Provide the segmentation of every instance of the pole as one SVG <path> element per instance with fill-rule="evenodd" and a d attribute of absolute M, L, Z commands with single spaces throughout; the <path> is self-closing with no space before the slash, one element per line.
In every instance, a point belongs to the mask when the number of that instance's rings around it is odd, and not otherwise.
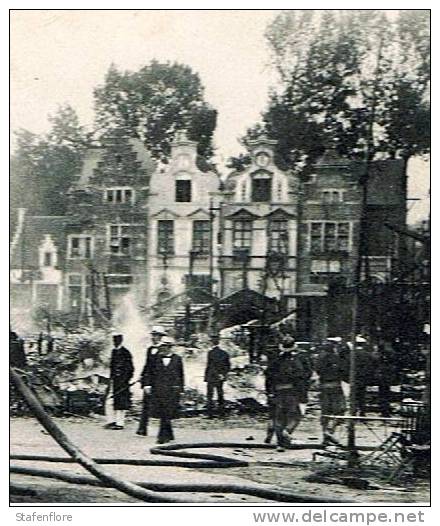
<path fill-rule="evenodd" d="M 382 54 L 382 38 L 378 44 L 377 59 L 372 92 L 370 118 L 368 123 L 365 168 L 364 173 L 360 178 L 361 191 L 362 191 L 359 227 L 359 236 L 358 249 L 354 279 L 354 294 L 352 306 L 352 346 L 350 352 L 350 368 L 349 372 L 350 392 L 349 408 L 351 417 L 356 416 L 356 378 L 357 374 L 356 361 L 356 338 L 360 328 L 359 302 L 360 298 L 360 287 L 364 257 L 366 254 L 366 227 L 368 196 L 368 187 L 369 173 L 372 159 L 374 155 L 374 125 L 377 101 L 377 88 L 380 72 L 380 66 Z M 355 469 L 358 465 L 359 454 L 356 446 L 356 438 L 355 419 L 351 418 L 348 423 L 348 435 L 347 439 L 348 459 L 348 467 Z"/>
<path fill-rule="evenodd" d="M 105 297 L 107 314 L 108 319 L 111 320 L 112 316 L 112 310 L 110 298 L 110 293 L 108 283 L 107 275 L 103 272 L 103 280 Z"/>
<path fill-rule="evenodd" d="M 191 335 L 191 299 L 189 293 L 192 286 L 193 272 L 194 259 L 196 254 L 196 252 L 190 249 L 189 254 L 189 272 L 188 279 L 186 297 L 187 295 L 185 306 L 185 340 L 188 341 Z"/>
<path fill-rule="evenodd" d="M 211 197 L 209 208 L 210 233 L 209 252 L 209 290 L 212 297 L 213 294 L 213 281 L 214 259 L 214 217 L 215 219 L 213 204 L 213 200 Z"/>

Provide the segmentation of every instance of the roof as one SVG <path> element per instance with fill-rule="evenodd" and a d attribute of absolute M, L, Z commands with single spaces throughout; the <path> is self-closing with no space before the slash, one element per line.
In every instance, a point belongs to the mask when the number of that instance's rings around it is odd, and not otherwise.
<path fill-rule="evenodd" d="M 315 165 L 320 167 L 327 166 L 342 166 L 350 164 L 349 160 L 340 156 L 335 147 L 336 146 L 330 145 L 332 146 L 326 148 L 322 156 L 316 161 Z"/>
<path fill-rule="evenodd" d="M 102 160 L 106 145 L 98 148 L 91 148 L 87 150 L 84 157 L 81 171 L 78 177 L 77 186 L 87 186 L 90 182 L 99 163 Z M 141 169 L 145 170 L 149 175 L 154 172 L 156 168 L 156 164 L 149 152 L 142 142 L 136 138 L 127 138 L 126 140 L 131 146 L 134 152 L 136 153 L 137 161 L 141 163 Z"/>
<path fill-rule="evenodd" d="M 66 216 L 25 216 L 21 232 L 11 255 L 11 268 L 21 268 L 26 269 L 37 268 L 39 264 L 39 254 L 38 250 L 45 237 L 49 234 L 57 248 L 58 258 L 58 267 L 65 258 L 65 227 L 68 220 Z"/>

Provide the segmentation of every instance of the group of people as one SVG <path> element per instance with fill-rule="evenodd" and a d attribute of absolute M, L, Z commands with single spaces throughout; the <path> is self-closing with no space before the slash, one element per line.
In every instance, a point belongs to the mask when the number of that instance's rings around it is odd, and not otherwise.
<path fill-rule="evenodd" d="M 314 354 L 297 346 L 293 336 L 283 335 L 279 344 L 266 349 L 265 383 L 269 410 L 269 422 L 265 442 L 270 443 L 275 435 L 279 450 L 291 445 L 293 433 L 304 415 L 313 372 L 319 377 L 321 420 L 324 444 L 332 443 L 334 433 L 340 419 L 334 417 L 342 416 L 347 408 L 342 383 L 349 381 L 349 346 L 341 341 L 325 340 Z M 151 333 L 151 345 L 147 348 L 145 363 L 139 380 L 143 391 L 142 409 L 136 434 L 143 436 L 147 435 L 149 419 L 153 417 L 160 420 L 157 441 L 162 444 L 174 439 L 172 421 L 177 415 L 180 397 L 184 388 L 184 370 L 182 358 L 173 351 L 175 343 L 161 326 L 154 326 Z M 106 407 L 107 423 L 105 427 L 109 429 L 123 429 L 125 412 L 130 406 L 130 383 L 134 373 L 131 354 L 122 344 L 123 338 L 121 334 L 113 334 L 114 346 L 112 352 L 110 370 L 110 386 Z M 365 395 L 367 385 L 371 385 L 371 373 L 376 367 L 382 416 L 390 416 L 390 370 L 393 364 L 382 348 L 376 348 L 376 358 L 364 338 L 360 338 L 356 348 L 358 371 L 354 388 L 358 415 L 365 416 Z M 214 397 L 217 397 L 217 414 L 224 414 L 224 398 L 223 387 L 231 366 L 228 353 L 220 346 L 220 336 L 211 336 L 212 346 L 208 353 L 204 379 L 207 385 L 207 414 L 210 419 L 215 415 Z"/>
<path fill-rule="evenodd" d="M 168 336 L 162 326 L 154 326 L 151 333 L 151 345 L 147 348 L 145 363 L 139 381 L 143 391 L 142 408 L 136 434 L 145 437 L 148 433 L 149 418 L 159 418 L 159 427 L 157 442 L 162 444 L 174 439 L 172 421 L 177 415 L 180 397 L 184 387 L 184 370 L 182 358 L 172 350 L 176 342 Z M 122 344 L 123 335 L 114 333 L 113 338 L 114 347 L 112 351 L 110 365 L 110 386 L 106 399 L 106 413 L 107 421 L 105 428 L 115 430 L 123 429 L 126 410 L 130 408 L 130 384 L 134 371 L 131 354 Z M 207 384 L 207 404 L 208 416 L 212 417 L 214 413 L 214 394 L 217 394 L 218 413 L 223 413 L 224 403 L 223 385 L 230 369 L 230 361 L 228 353 L 219 346 L 220 338 L 214 335 L 211 340 L 213 345 L 208 354 L 204 380 Z"/>

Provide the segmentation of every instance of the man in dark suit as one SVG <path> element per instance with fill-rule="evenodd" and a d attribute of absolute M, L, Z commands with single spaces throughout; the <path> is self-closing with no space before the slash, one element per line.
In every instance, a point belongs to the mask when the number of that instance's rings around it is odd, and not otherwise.
<path fill-rule="evenodd" d="M 142 410 L 137 431 L 136 432 L 137 435 L 146 436 L 148 433 L 148 424 L 151 407 L 151 394 L 148 394 L 147 382 L 148 376 L 158 352 L 158 346 L 163 336 L 165 336 L 165 329 L 161 326 L 153 326 L 151 333 L 152 344 L 147 348 L 145 364 L 141 374 L 140 381 L 143 391 Z"/>
<path fill-rule="evenodd" d="M 123 337 L 121 333 L 113 333 L 113 340 L 114 348 L 112 349 L 110 365 L 110 387 L 106 402 L 106 409 L 107 423 L 104 427 L 108 429 L 119 430 L 124 428 L 124 423 L 126 410 L 130 408 L 131 402 L 131 396 L 129 386 L 134 370 L 131 353 L 122 345 Z"/>
<path fill-rule="evenodd" d="M 218 335 L 214 335 L 211 339 L 213 346 L 208 353 L 204 380 L 207 384 L 207 407 L 208 415 L 211 419 L 213 416 L 213 403 L 214 391 L 217 391 L 217 398 L 219 413 L 223 413 L 224 407 L 224 398 L 223 385 L 228 373 L 230 369 L 230 359 L 228 353 L 219 346 L 220 340 Z"/>
<path fill-rule="evenodd" d="M 183 363 L 181 357 L 173 352 L 174 341 L 170 338 L 165 336 L 161 340 L 158 346 L 159 350 L 147 375 L 146 382 L 146 390 L 149 395 L 151 392 L 152 416 L 160 419 L 160 424 L 157 442 L 161 444 L 174 440 L 174 436 L 172 428 L 172 419 L 176 417 L 179 407 L 179 400 L 184 387 L 184 380 Z"/>

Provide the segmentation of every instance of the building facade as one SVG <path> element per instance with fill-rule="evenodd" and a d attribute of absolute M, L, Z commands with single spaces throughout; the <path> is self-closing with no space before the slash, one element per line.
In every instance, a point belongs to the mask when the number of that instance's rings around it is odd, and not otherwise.
<path fill-rule="evenodd" d="M 197 145 L 182 132 L 176 133 L 169 164 L 156 166 L 144 145 L 119 129 L 104 137 L 101 147 L 88 151 L 77 181 L 70 190 L 68 212 L 64 217 L 29 217 L 23 209 L 16 216 L 11 249 L 11 307 L 21 314 L 41 305 L 52 311 L 76 313 L 80 318 L 100 316 L 110 319 L 129 292 L 140 309 L 149 317 L 168 311 L 171 320 L 179 314 L 172 312 L 175 305 L 211 302 L 247 289 L 278 302 L 280 315 L 289 315 L 301 339 L 318 339 L 328 335 L 347 335 L 351 327 L 351 308 L 358 249 L 362 194 L 360 182 L 365 173 L 365 164 L 341 158 L 331 146 L 306 175 L 294 170 L 281 170 L 274 161 L 275 142 L 263 136 L 246 144 L 251 161 L 246 168 L 232 172 L 221 180 L 217 173 L 198 169 Z M 390 279 L 398 264 L 399 242 L 390 226 L 405 227 L 405 202 L 404 165 L 399 160 L 370 163 L 365 224 L 366 244 L 363 280 L 383 283 Z M 264 323 L 264 312 L 259 315 Z"/>
<path fill-rule="evenodd" d="M 146 280 L 147 284 L 146 303 L 150 306 L 166 302 L 173 296 L 184 293 L 188 287 L 199 288 L 211 294 L 213 280 L 217 280 L 217 270 L 214 265 L 218 250 L 218 222 L 214 221 L 213 208 L 218 199 L 219 177 L 215 172 L 203 172 L 197 166 L 197 144 L 187 138 L 185 133 L 178 133 L 172 147 L 170 163 L 153 174 L 150 182 L 147 212 L 147 248 L 148 258 Z"/>
<path fill-rule="evenodd" d="M 227 295 L 244 288 L 250 288 L 270 297 L 275 297 L 282 301 L 290 297 L 290 303 L 287 308 L 293 308 L 297 283 L 297 238 L 298 212 L 300 185 L 298 177 L 292 172 L 279 170 L 274 161 L 274 147 L 276 143 L 263 136 L 257 140 L 248 142 L 247 146 L 252 163 L 244 170 L 233 172 L 226 178 L 222 196 L 221 214 L 219 218 L 222 237 L 221 250 L 218 267 L 221 278 L 221 296 Z"/>

